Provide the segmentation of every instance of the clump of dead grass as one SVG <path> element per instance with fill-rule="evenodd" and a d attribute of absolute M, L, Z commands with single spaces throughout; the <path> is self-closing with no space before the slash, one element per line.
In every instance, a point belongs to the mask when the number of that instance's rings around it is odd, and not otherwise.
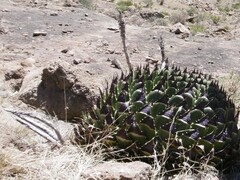
<path fill-rule="evenodd" d="M 66 145 L 56 149 L 47 148 L 40 152 L 35 153 L 30 150 L 22 152 L 20 151 L 8 148 L 8 151 L 3 154 L 4 164 L 0 166 L 0 170 L 1 174 L 5 179 L 9 178 L 20 179 L 66 179 L 72 180 L 76 179 L 81 179 L 83 172 L 88 168 L 96 164 L 101 162 L 103 156 L 100 152 L 96 152 L 94 146 L 86 148 L 82 148 L 72 145 Z M 5 158 L 6 153 L 9 157 Z"/>
<path fill-rule="evenodd" d="M 226 91 L 228 95 L 235 103 L 237 107 L 240 107 L 240 78 L 240 74 L 239 74 L 235 72 L 230 72 L 232 73 L 222 75 L 218 78 L 221 85 L 223 86 Z"/>
<path fill-rule="evenodd" d="M 2 111 L 0 117 L 0 177 L 4 179 L 37 179 L 41 180 L 58 179 L 66 179 L 72 180 L 83 179 L 82 174 L 86 169 L 103 161 L 104 156 L 102 151 L 101 144 L 97 142 L 93 144 L 83 147 L 79 147 L 68 142 L 58 148 L 24 126 L 14 120 L 6 112 Z"/>

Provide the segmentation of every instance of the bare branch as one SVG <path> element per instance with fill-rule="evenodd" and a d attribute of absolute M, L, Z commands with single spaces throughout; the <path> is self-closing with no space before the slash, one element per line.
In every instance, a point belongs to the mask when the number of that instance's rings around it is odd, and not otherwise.
<path fill-rule="evenodd" d="M 63 139 L 60 133 L 51 123 L 46 120 L 40 118 L 31 114 L 32 113 L 28 113 L 16 110 L 12 110 L 10 109 L 4 108 L 5 111 L 9 112 L 15 116 L 17 121 L 25 125 L 32 130 L 46 139 L 53 143 L 57 145 L 59 145 L 64 143 Z M 60 144 L 59 143 L 60 141 Z"/>
<path fill-rule="evenodd" d="M 161 53 L 162 60 L 161 63 L 161 69 L 166 67 L 167 65 L 168 67 L 168 59 L 165 54 L 165 44 L 164 39 L 162 35 L 161 34 L 158 40 Z"/>
<path fill-rule="evenodd" d="M 119 10 L 119 25 L 121 37 L 123 46 L 123 49 L 127 63 L 128 67 L 129 67 L 129 71 L 132 71 L 132 65 L 130 61 L 129 56 L 127 52 L 126 41 L 126 34 L 125 27 L 126 27 L 124 19 L 122 14 Z"/>
<path fill-rule="evenodd" d="M 165 61 L 165 43 L 162 35 L 160 35 L 158 42 L 159 40 L 159 46 L 161 51 L 162 63 Z"/>

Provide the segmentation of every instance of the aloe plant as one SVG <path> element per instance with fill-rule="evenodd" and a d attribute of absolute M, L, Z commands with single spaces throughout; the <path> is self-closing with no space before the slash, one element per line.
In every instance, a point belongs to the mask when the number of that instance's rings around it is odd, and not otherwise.
<path fill-rule="evenodd" d="M 96 107 L 82 118 L 75 130 L 76 137 L 76 141 L 81 144 L 88 144 L 98 140 L 102 142 L 108 150 L 121 150 L 121 156 L 140 158 L 152 162 L 154 154 L 160 159 L 164 155 L 168 157 L 165 165 L 167 169 L 175 169 L 181 166 L 183 162 L 187 159 L 192 165 L 197 166 L 203 162 L 222 170 L 227 169 L 233 165 L 238 154 L 239 144 L 239 132 L 237 126 L 237 120 L 234 103 L 228 98 L 224 90 L 209 76 L 196 71 L 181 70 L 177 67 L 166 67 L 163 69 L 155 68 L 151 71 L 149 66 L 136 68 L 127 75 L 122 75 L 113 79 L 111 84 L 104 91 L 100 91 L 100 95 Z"/>

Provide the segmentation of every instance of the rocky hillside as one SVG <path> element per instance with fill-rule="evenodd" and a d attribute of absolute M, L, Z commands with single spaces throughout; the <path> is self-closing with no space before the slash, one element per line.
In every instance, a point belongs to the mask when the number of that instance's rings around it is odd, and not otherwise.
<path fill-rule="evenodd" d="M 162 6 L 160 1 L 147 0 L 119 1 L 85 0 L 73 1 L 54 0 L 50 1 L 38 0 L 5 0 L 1 2 L 0 13 L 0 94 L 1 110 L 0 125 L 5 129 L 1 133 L 2 149 L 1 156 L 9 156 L 20 152 L 27 153 L 30 148 L 33 154 L 40 143 L 44 147 L 52 145 L 44 140 L 36 140 L 32 145 L 28 135 L 26 140 L 9 134 L 9 129 L 13 128 L 15 135 L 18 127 L 23 127 L 8 113 L 1 108 L 6 108 L 19 111 L 30 111 L 45 112 L 56 117 L 60 120 L 73 120 L 92 107 L 99 94 L 99 89 L 105 88 L 109 80 L 123 71 L 127 72 L 127 66 L 122 48 L 118 25 L 118 10 L 123 11 L 126 22 L 127 44 L 130 59 L 134 66 L 148 63 L 153 64 L 161 61 L 161 55 L 159 47 L 159 38 L 161 34 L 164 38 L 166 55 L 171 63 L 182 67 L 194 68 L 219 78 L 238 103 L 240 102 L 238 85 L 240 81 L 239 75 L 240 71 L 240 1 L 234 1 L 186 1 L 182 0 L 174 1 L 165 1 Z M 67 140 L 71 132 L 72 126 L 63 122 L 54 120 L 64 137 L 68 133 Z M 29 131 L 32 137 L 37 135 Z M 0 176 L 3 171 L 0 164 Z M 6 126 L 7 121 L 11 123 Z"/>

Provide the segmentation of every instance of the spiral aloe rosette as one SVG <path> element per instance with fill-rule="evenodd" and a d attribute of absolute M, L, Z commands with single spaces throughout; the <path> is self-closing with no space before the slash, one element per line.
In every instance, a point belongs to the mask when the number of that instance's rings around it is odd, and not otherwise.
<path fill-rule="evenodd" d="M 203 161 L 220 169 L 229 167 L 237 156 L 239 144 L 239 135 L 236 120 L 234 103 L 229 99 L 223 89 L 218 86 L 217 82 L 211 80 L 211 77 L 195 71 L 189 72 L 186 69 L 183 71 L 176 67 L 161 69 L 156 68 L 151 71 L 149 66 L 137 68 L 126 76 L 123 75 L 119 78 L 114 78 L 110 86 L 101 95 L 95 108 L 79 124 L 78 128 L 75 129 L 77 139 L 80 144 L 86 144 L 91 143 L 98 139 L 108 148 L 123 149 L 127 156 L 140 157 L 142 156 L 151 158 L 156 152 L 160 159 L 164 151 L 167 157 L 166 166 L 169 169 L 178 168 L 186 159 L 192 164 L 198 165 Z"/>

